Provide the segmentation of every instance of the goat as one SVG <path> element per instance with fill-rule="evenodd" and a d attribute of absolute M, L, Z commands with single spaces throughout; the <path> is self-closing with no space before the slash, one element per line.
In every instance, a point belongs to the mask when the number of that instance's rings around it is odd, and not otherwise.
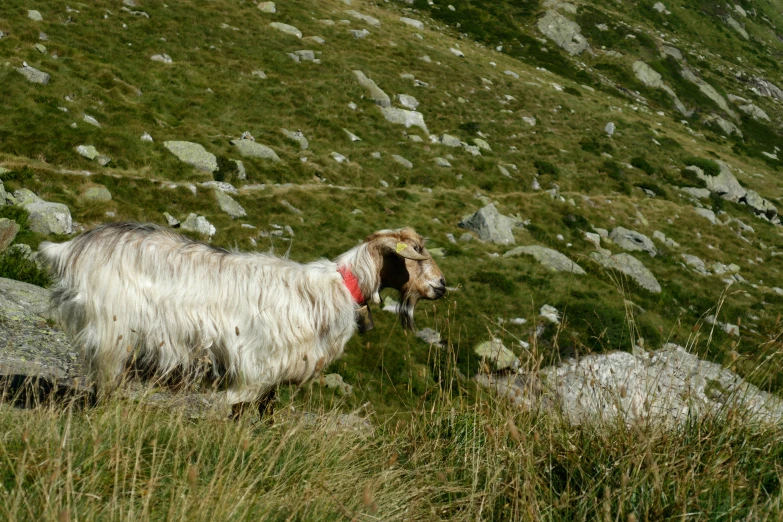
<path fill-rule="evenodd" d="M 341 354 L 357 327 L 357 314 L 368 300 L 380 303 L 379 290 L 389 287 L 400 291 L 399 318 L 404 327 L 413 328 L 414 307 L 419 299 L 438 299 L 446 293 L 444 276 L 424 246 L 424 240 L 411 228 L 378 231 L 333 261 L 322 259 L 304 265 L 268 254 L 231 252 L 199 242 L 153 224 L 115 223 L 98 227 L 62 244 L 42 243 L 39 253 L 58 280 L 52 298 L 67 334 L 80 350 L 99 394 L 109 392 L 130 363 L 161 377 L 194 370 L 199 360 L 207 360 L 213 378 L 226 384 L 226 400 L 236 411 L 247 403 L 258 402 L 261 416 L 278 383 L 303 384 Z"/>

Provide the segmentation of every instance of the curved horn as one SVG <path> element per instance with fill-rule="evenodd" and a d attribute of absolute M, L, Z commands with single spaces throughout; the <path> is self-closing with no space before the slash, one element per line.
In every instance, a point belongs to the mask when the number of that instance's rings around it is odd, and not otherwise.
<path fill-rule="evenodd" d="M 392 237 L 384 237 L 380 244 L 382 254 L 393 253 L 403 258 L 414 260 L 425 260 L 427 257 L 415 251 L 413 247 Z"/>

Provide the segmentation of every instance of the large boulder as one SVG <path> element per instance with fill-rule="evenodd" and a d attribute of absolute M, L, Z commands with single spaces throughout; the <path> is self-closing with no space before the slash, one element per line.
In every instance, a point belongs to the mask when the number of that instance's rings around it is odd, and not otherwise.
<path fill-rule="evenodd" d="M 475 213 L 464 218 L 459 224 L 460 228 L 465 228 L 474 232 L 483 240 L 499 244 L 514 244 L 513 228 L 519 224 L 519 220 L 515 218 L 501 215 L 494 205 L 491 203 Z"/>
<path fill-rule="evenodd" d="M 621 227 L 617 227 L 610 232 L 609 239 L 624 250 L 631 251 L 645 251 L 654 257 L 658 252 L 652 240 L 645 235 L 638 232 Z"/>
<path fill-rule="evenodd" d="M 537 23 L 538 30 L 557 45 L 572 55 L 577 55 L 589 48 L 589 44 L 585 37 L 581 35 L 581 29 L 579 25 L 554 10 L 549 10 L 545 14 Z"/>
<path fill-rule="evenodd" d="M 661 287 L 659 283 L 652 273 L 643 265 L 643 263 L 629 254 L 623 253 L 613 255 L 609 255 L 599 252 L 591 252 L 590 257 L 605 268 L 617 271 L 631 278 L 641 287 L 653 293 L 661 293 Z"/>
<path fill-rule="evenodd" d="M 517 406 L 527 409 L 544 409 L 560 412 L 567 421 L 574 424 L 623 422 L 630 425 L 640 422 L 649 422 L 668 427 L 680 426 L 699 416 L 712 415 L 721 416 L 735 411 L 744 421 L 778 423 L 783 419 L 783 402 L 780 398 L 758 389 L 721 365 L 701 360 L 681 347 L 673 344 L 668 344 L 659 351 L 637 355 L 623 352 L 590 355 L 568 360 L 561 365 L 545 368 L 537 374 L 509 375 L 479 375 L 475 378 L 480 384 L 493 388 Z"/>
<path fill-rule="evenodd" d="M 61 330 L 47 322 L 44 316 L 49 314 L 50 295 L 48 290 L 17 281 L 0 278 L 0 377 L 9 387 L 11 392 L 29 390 L 28 384 L 38 385 L 36 391 L 42 393 L 66 391 L 87 391 L 88 383 L 78 353 Z"/>
<path fill-rule="evenodd" d="M 720 172 L 718 176 L 712 176 L 705 174 L 702 170 L 695 166 L 688 166 L 687 169 L 693 171 L 701 179 L 705 181 L 707 189 L 727 200 L 736 202 L 746 194 L 746 191 L 732 173 L 730 167 L 725 163 L 721 161 L 716 161 L 720 168 Z"/>
<path fill-rule="evenodd" d="M 72 220 L 69 208 L 64 204 L 45 201 L 28 189 L 18 189 L 10 199 L 14 205 L 24 208 L 28 213 L 28 228 L 32 231 L 44 235 L 54 234 L 59 235 L 64 235 L 72 233 Z"/>
<path fill-rule="evenodd" d="M 541 246 L 535 245 L 525 246 L 517 247 L 505 253 L 503 257 L 510 257 L 522 255 L 529 255 L 533 257 L 540 263 L 550 270 L 557 272 L 567 272 L 582 275 L 586 273 L 580 266 L 563 254 L 555 250 Z"/>
<path fill-rule="evenodd" d="M 184 141 L 166 141 L 162 144 L 181 161 L 207 172 L 215 172 L 218 168 L 216 156 L 208 151 L 201 145 L 196 143 Z"/>

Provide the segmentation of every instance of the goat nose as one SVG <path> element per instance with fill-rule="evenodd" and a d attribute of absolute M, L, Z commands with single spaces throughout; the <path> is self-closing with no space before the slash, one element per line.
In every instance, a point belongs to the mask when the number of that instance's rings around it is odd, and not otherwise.
<path fill-rule="evenodd" d="M 440 286 L 445 287 L 446 283 L 445 278 L 443 277 L 441 277 L 439 281 Z"/>

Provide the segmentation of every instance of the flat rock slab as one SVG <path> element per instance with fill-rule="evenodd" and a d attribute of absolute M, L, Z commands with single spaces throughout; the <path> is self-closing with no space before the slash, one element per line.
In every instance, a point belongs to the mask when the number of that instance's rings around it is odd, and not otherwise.
<path fill-rule="evenodd" d="M 216 156 L 208 151 L 200 144 L 186 141 L 166 141 L 162 144 L 181 161 L 207 172 L 214 172 L 218 169 Z"/>
<path fill-rule="evenodd" d="M 527 409 L 544 409 L 559 411 L 569 423 L 575 424 L 623 422 L 630 425 L 640 422 L 650 422 L 667 427 L 680 426 L 696 417 L 708 415 L 722 416 L 733 410 L 745 422 L 779 423 L 783 417 L 783 402 L 780 398 L 758 389 L 721 365 L 701 360 L 681 347 L 673 344 L 668 344 L 659 350 L 639 355 L 622 352 L 590 355 L 566 361 L 563 365 L 544 368 L 538 375 L 477 375 L 476 380 L 482 385 L 493 388 L 517 406 Z"/>
<path fill-rule="evenodd" d="M 617 271 L 631 278 L 641 287 L 653 293 L 661 293 L 661 287 L 659 283 L 652 273 L 638 260 L 629 254 L 623 253 L 612 255 L 611 256 L 600 252 L 591 252 L 590 257 L 605 268 Z"/>
<path fill-rule="evenodd" d="M 253 141 L 239 139 L 230 141 L 239 151 L 242 156 L 266 159 L 276 162 L 280 162 L 280 159 L 274 150 L 262 144 Z"/>
<path fill-rule="evenodd" d="M 290 25 L 278 22 L 273 22 L 269 24 L 269 28 L 270 27 L 287 34 L 294 36 L 298 38 L 302 38 L 302 32 L 295 27 Z"/>
<path fill-rule="evenodd" d="M 63 388 L 78 391 L 87 391 L 87 380 L 77 352 L 71 345 L 64 333 L 58 328 L 49 324 L 38 312 L 47 313 L 50 294 L 48 290 L 21 282 L 0 278 L 0 377 L 12 388 L 16 388 L 26 381 L 36 382 L 48 390 Z"/>
<path fill-rule="evenodd" d="M 233 218 L 245 217 L 247 214 L 242 206 L 222 190 L 217 189 L 214 191 L 219 207 Z"/>
<path fill-rule="evenodd" d="M 550 270 L 557 272 L 568 272 L 583 276 L 586 272 L 576 263 L 563 254 L 553 249 L 535 245 L 523 246 L 512 249 L 505 253 L 503 257 L 510 257 L 522 255 L 528 255 L 532 256 L 540 263 Z"/>

